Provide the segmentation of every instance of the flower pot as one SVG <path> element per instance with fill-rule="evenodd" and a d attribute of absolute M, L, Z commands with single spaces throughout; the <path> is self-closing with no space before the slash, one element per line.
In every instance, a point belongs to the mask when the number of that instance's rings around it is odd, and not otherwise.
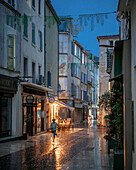
<path fill-rule="evenodd" d="M 114 159 L 113 170 L 124 170 L 124 157 L 123 150 L 119 150 L 121 151 L 114 151 Z"/>
<path fill-rule="evenodd" d="M 115 145 L 115 140 L 108 140 L 108 155 L 110 153 L 110 149 L 114 149 Z"/>

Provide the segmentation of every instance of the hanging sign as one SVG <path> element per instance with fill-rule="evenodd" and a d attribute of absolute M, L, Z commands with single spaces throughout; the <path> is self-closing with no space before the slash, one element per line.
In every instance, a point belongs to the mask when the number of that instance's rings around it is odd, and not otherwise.
<path fill-rule="evenodd" d="M 49 102 L 52 103 L 56 100 L 55 99 L 54 97 L 49 97 Z"/>
<path fill-rule="evenodd" d="M 34 101 L 34 96 L 30 95 L 29 94 L 26 98 L 26 102 L 29 103 L 33 103 Z"/>

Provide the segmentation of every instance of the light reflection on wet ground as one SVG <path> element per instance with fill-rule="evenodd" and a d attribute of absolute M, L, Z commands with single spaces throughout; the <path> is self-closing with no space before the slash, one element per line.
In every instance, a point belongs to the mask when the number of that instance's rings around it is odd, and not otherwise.
<path fill-rule="evenodd" d="M 52 135 L 41 135 L 37 137 L 33 137 L 30 142 L 24 142 L 22 148 L 26 148 L 24 149 L 7 155 L 0 158 L 0 169 L 6 170 L 18 170 L 22 169 L 24 170 L 31 169 L 56 170 L 60 169 L 63 170 L 67 169 L 74 170 L 78 169 L 79 170 L 85 170 L 94 169 L 98 170 L 101 169 L 108 170 L 112 169 L 113 156 L 112 154 L 108 155 L 107 152 L 107 143 L 103 137 L 105 132 L 104 128 L 97 128 L 96 126 L 92 126 L 89 128 L 77 128 L 73 131 L 70 131 L 59 133 L 54 142 L 52 140 Z M 14 142 L 13 142 L 13 148 L 15 147 Z M 28 147 L 26 143 L 29 143 L 29 147 Z M 0 150 L 2 147 L 0 144 Z"/>

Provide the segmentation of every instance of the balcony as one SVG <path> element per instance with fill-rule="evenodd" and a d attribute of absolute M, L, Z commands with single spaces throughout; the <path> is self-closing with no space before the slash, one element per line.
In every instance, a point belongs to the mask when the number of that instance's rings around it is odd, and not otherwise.
<path fill-rule="evenodd" d="M 70 91 L 68 90 L 59 90 L 59 99 L 69 99 L 70 95 Z"/>

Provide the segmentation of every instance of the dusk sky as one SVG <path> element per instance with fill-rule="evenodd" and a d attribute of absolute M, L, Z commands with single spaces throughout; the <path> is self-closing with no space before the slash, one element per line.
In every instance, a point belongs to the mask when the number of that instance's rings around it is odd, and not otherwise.
<path fill-rule="evenodd" d="M 95 14 L 99 13 L 112 12 L 117 10 L 117 8 L 118 0 L 51 0 L 53 6 L 59 16 L 68 15 L 73 15 L 73 16 L 76 20 L 80 14 Z M 76 39 L 84 48 L 86 50 L 91 50 L 91 54 L 92 53 L 97 56 L 99 56 L 99 45 L 97 40 L 97 36 L 103 35 L 107 35 L 118 34 L 119 32 L 119 24 L 116 20 L 116 14 L 109 14 L 107 20 L 105 17 L 104 21 L 104 25 L 103 26 L 99 23 L 98 25 L 96 22 L 96 20 L 94 20 L 94 29 L 95 30 L 91 31 L 91 25 L 89 21 L 88 26 L 84 27 L 84 31 L 79 33 L 77 38 Z"/>

